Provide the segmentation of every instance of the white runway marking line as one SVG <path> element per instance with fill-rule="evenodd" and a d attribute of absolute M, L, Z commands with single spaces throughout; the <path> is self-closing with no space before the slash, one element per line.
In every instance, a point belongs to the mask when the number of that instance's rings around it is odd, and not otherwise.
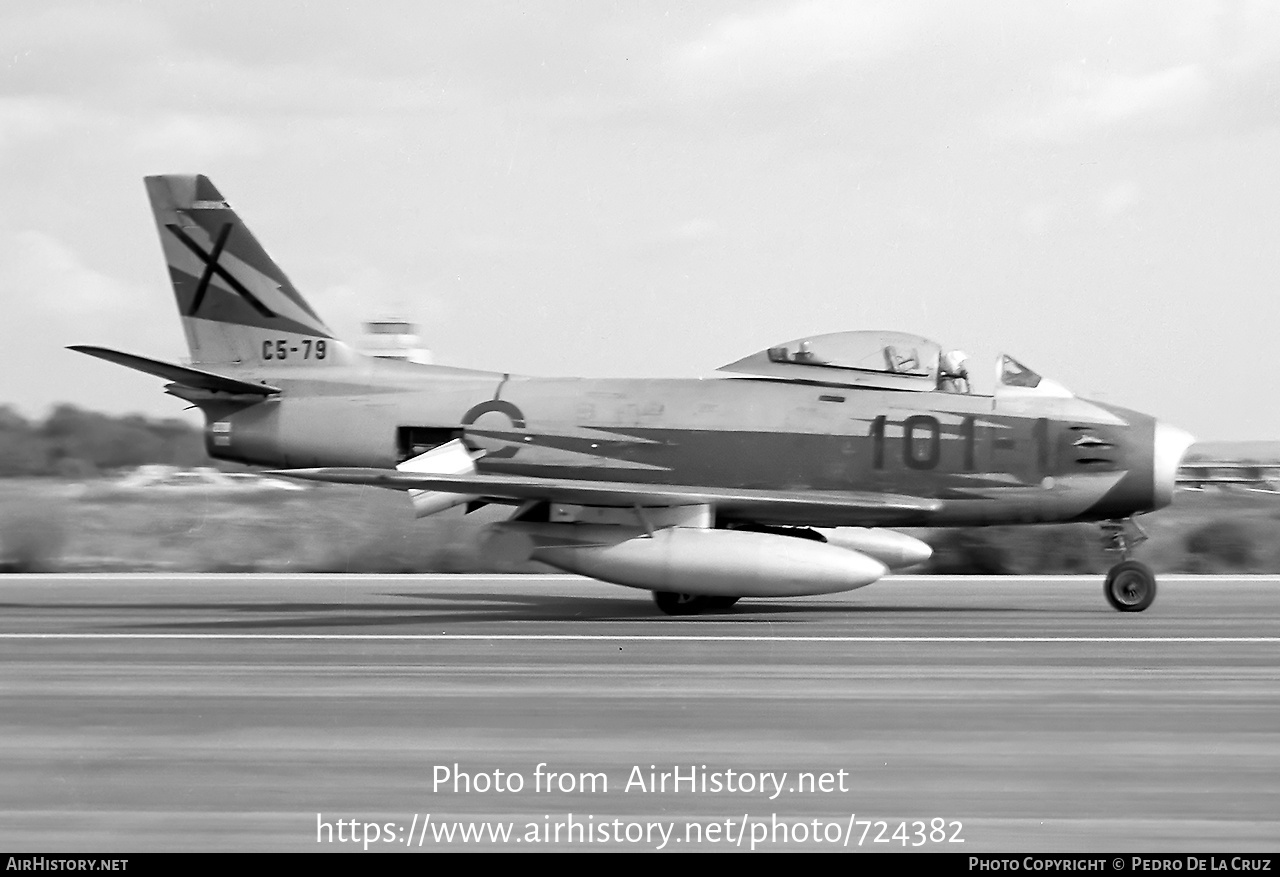
<path fill-rule="evenodd" d="M 530 583 L 553 584 L 602 584 L 597 581 L 581 576 L 562 574 L 506 574 L 502 573 L 444 574 L 376 574 L 262 572 L 258 573 L 175 573 L 159 572 L 107 573 L 8 573 L 0 584 L 49 583 L 88 583 L 96 581 L 124 581 L 196 584 L 223 583 L 250 584 L 261 587 L 272 582 L 301 582 L 357 585 L 387 582 L 414 582 L 419 584 L 464 583 L 479 581 L 519 584 Z M 1018 584 L 1027 582 L 1100 583 L 1105 579 L 1102 574 L 962 576 L 911 574 L 886 575 L 880 584 L 925 584 L 946 582 L 984 584 Z M 1247 583 L 1280 583 L 1280 574 L 1227 574 L 1217 575 L 1170 573 L 1158 576 L 1160 583 L 1203 583 L 1224 584 Z"/>
<path fill-rule="evenodd" d="M 143 641 L 342 641 L 364 642 L 393 641 L 622 642 L 656 641 L 785 643 L 1026 643 L 1134 644 L 1159 643 L 1224 644 L 1280 644 L 1280 636 L 1238 637 L 1188 636 L 1133 637 L 1043 636 L 814 636 L 663 634 L 432 634 L 262 634 L 240 633 L 0 633 L 0 640 Z"/>

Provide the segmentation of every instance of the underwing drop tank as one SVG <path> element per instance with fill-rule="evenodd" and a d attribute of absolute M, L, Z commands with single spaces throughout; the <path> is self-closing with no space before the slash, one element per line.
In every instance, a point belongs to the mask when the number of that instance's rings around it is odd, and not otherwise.
<path fill-rule="evenodd" d="M 931 557 L 932 549 L 927 543 L 908 535 L 884 528 L 841 527 L 837 528 L 813 528 L 829 544 L 864 554 L 876 559 L 892 570 L 907 568 L 923 563 Z"/>
<path fill-rule="evenodd" d="M 557 568 L 617 584 L 644 589 L 698 595 L 742 597 L 780 597 L 833 593 L 855 589 L 873 583 L 888 573 L 885 564 L 857 551 L 820 542 L 773 534 L 730 530 L 671 527 L 650 533 L 642 529 L 619 526 L 510 522 L 493 525 L 487 550 L 506 560 L 537 560 Z"/>

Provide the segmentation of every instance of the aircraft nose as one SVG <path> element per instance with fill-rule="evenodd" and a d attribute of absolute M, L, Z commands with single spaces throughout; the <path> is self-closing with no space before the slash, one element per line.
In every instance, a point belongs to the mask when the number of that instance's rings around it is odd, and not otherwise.
<path fill-rule="evenodd" d="M 1171 504 L 1176 484 L 1177 471 L 1186 452 L 1194 441 L 1194 437 L 1186 431 L 1162 422 L 1157 421 L 1154 430 L 1153 471 L 1154 501 L 1156 509 Z"/>

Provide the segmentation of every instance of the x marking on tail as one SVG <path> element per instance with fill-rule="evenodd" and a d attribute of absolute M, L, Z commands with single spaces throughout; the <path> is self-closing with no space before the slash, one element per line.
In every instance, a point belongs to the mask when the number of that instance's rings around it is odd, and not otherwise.
<path fill-rule="evenodd" d="M 207 253 L 176 224 L 166 224 L 166 228 L 182 243 L 204 262 L 205 268 L 199 281 L 195 295 L 187 315 L 194 316 L 200 307 L 207 292 L 210 281 L 215 274 L 225 281 L 230 287 L 264 317 L 272 318 L 278 316 L 269 309 L 226 269 L 218 261 L 229 238 L 232 228 L 232 223 L 226 223 L 221 228 L 210 252 Z"/>

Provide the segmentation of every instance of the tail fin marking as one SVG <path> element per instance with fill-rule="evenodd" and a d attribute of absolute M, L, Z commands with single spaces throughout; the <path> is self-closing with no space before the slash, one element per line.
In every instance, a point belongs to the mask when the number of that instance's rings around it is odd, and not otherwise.
<path fill-rule="evenodd" d="M 212 183 L 202 175 L 168 175 L 147 177 L 145 181 L 193 361 L 200 362 L 239 362 L 254 359 L 252 353 L 262 342 L 283 335 L 330 339 L 334 335 L 300 294 Z"/>
<path fill-rule="evenodd" d="M 231 287 L 234 291 L 247 301 L 263 316 L 274 319 L 277 315 L 267 308 L 224 267 L 219 264 L 219 259 L 233 228 L 232 223 L 226 223 L 222 226 L 212 250 L 208 254 L 177 225 L 171 223 L 164 226 L 206 264 L 198 283 L 190 309 L 185 316 L 195 316 L 207 293 L 209 284 L 215 273 Z"/>

